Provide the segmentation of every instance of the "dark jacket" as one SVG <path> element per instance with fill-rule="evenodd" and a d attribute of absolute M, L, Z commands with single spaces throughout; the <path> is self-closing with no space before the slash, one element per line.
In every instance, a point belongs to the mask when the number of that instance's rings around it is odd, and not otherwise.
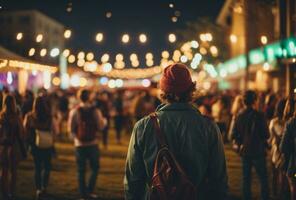
<path fill-rule="evenodd" d="M 296 118 L 293 118 L 287 123 L 282 140 L 280 145 L 280 149 L 283 154 L 284 154 L 287 166 L 285 166 L 287 170 L 287 172 L 286 170 L 288 176 L 294 176 L 296 173 L 296 129 Z"/>
<path fill-rule="evenodd" d="M 267 143 L 270 134 L 268 128 L 267 123 L 264 117 L 264 114 L 259 112 L 252 108 L 248 107 L 237 116 L 233 129 L 233 139 L 240 145 L 242 145 L 241 156 L 249 156 L 253 157 L 264 156 L 266 155 Z"/>
<path fill-rule="evenodd" d="M 227 179 L 226 164 L 223 145 L 220 133 L 215 123 L 209 119 L 201 115 L 199 111 L 191 105 L 186 103 L 174 103 L 172 104 L 162 105 L 157 109 L 157 113 L 162 131 L 165 135 L 170 150 L 175 156 L 177 160 L 183 168 L 190 180 L 199 188 L 198 193 L 199 199 L 217 199 L 215 200 L 225 199 L 227 192 Z M 146 199 L 149 186 L 153 173 L 153 168 L 158 149 L 153 123 L 149 117 L 145 117 L 136 123 L 131 138 L 126 163 L 126 167 L 124 183 L 125 195 L 126 199 L 131 200 L 141 200 Z"/>

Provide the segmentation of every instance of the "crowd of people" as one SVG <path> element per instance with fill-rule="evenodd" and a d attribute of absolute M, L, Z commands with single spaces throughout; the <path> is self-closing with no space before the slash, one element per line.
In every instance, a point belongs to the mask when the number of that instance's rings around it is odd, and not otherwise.
<path fill-rule="evenodd" d="M 163 131 L 169 147 L 192 183 L 200 187 L 199 191 L 215 196 L 219 194 L 219 200 L 227 197 L 227 174 L 223 143 L 231 146 L 241 156 L 242 168 L 242 195 L 244 200 L 251 200 L 251 169 L 255 168 L 261 184 L 261 195 L 264 200 L 270 199 L 269 180 L 272 180 L 272 195 L 280 199 L 296 200 L 296 153 L 295 149 L 296 133 L 296 101 L 294 97 L 287 97 L 269 92 L 260 92 L 248 91 L 243 94 L 237 91 L 227 91 L 217 94 L 195 94 L 195 84 L 178 63 L 165 69 L 170 70 L 177 66 L 179 79 L 170 80 L 170 76 L 174 71 L 164 75 L 160 82 L 161 99 L 156 89 L 140 90 L 97 91 L 88 89 L 63 91 L 59 90 L 50 92 L 43 89 L 35 93 L 28 91 L 23 95 L 5 89 L 0 92 L 0 145 L 1 189 L 3 199 L 8 200 L 15 199 L 18 163 L 28 157 L 29 152 L 34 159 L 36 199 L 42 199 L 46 194 L 46 190 L 50 182 L 51 160 L 55 153 L 54 143 L 57 141 L 74 140 L 78 179 L 78 190 L 82 199 L 97 198 L 95 191 L 96 180 L 100 169 L 98 143 L 102 142 L 104 148 L 108 150 L 108 140 L 111 127 L 115 129 L 116 141 L 120 146 L 123 132 L 132 133 L 130 145 L 127 156 L 126 170 L 124 183 L 126 199 L 142 199 L 149 193 L 147 187 L 154 174 L 153 168 L 157 153 L 157 139 L 151 136 L 154 129 L 148 116 L 156 110 Z M 86 183 L 86 165 L 89 161 L 91 174 Z M 269 161 L 272 165 L 272 175 L 268 174 L 267 165 Z M 198 193 L 199 199 L 211 199 Z M 101 140 L 98 139 L 97 133 L 101 133 Z"/>

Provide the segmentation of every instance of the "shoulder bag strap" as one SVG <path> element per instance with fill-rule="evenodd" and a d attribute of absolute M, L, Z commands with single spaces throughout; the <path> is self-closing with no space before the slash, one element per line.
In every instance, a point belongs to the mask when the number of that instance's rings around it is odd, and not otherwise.
<path fill-rule="evenodd" d="M 152 113 L 150 116 L 151 119 L 153 123 L 154 128 L 156 131 L 155 130 L 156 138 L 157 138 L 159 147 L 163 147 L 168 146 L 166 141 L 165 138 L 165 137 L 161 130 L 159 122 L 159 119 L 156 113 Z"/>

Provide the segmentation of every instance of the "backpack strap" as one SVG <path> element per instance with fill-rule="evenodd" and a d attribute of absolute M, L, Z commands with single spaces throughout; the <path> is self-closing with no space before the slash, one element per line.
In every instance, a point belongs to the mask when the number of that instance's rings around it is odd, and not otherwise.
<path fill-rule="evenodd" d="M 156 131 L 155 130 L 157 140 L 158 142 L 158 144 L 160 148 L 167 147 L 168 147 L 167 143 L 165 139 L 165 137 L 161 130 L 160 126 L 159 119 L 156 113 L 155 112 L 151 114 L 150 113 L 150 117 L 153 123 L 153 125 Z"/>

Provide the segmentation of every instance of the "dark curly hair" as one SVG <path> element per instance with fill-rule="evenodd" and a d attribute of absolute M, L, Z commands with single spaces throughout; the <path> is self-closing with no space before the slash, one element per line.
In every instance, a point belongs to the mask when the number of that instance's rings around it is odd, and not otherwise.
<path fill-rule="evenodd" d="M 163 102 L 172 103 L 184 103 L 191 102 L 193 99 L 193 95 L 196 90 L 196 83 L 194 83 L 188 90 L 182 93 L 178 94 L 161 91 L 160 96 L 160 97 Z"/>

